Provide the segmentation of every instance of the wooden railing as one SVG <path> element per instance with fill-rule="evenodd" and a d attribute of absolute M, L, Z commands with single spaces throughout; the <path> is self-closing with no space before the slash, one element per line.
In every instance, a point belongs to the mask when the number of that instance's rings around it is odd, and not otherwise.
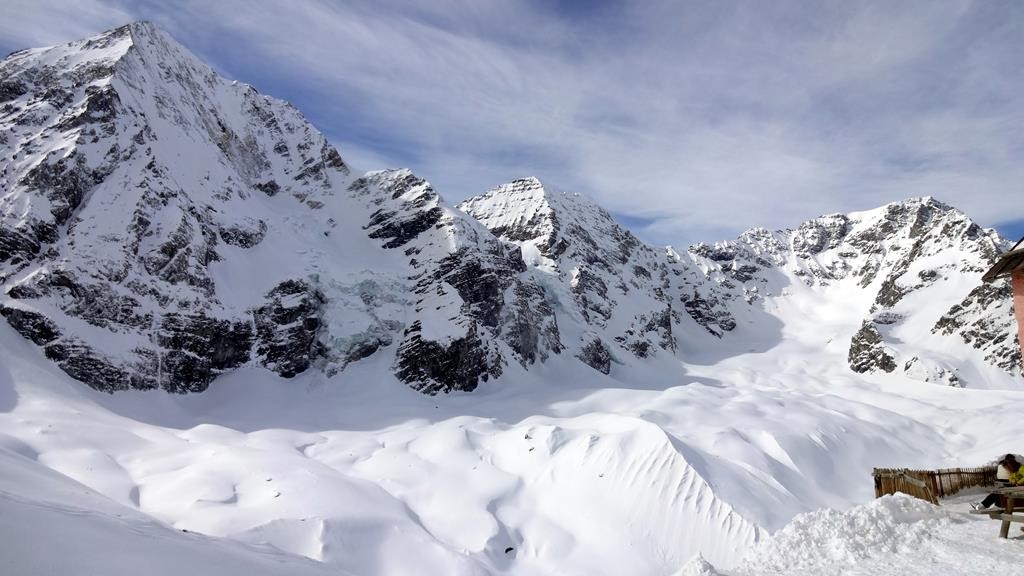
<path fill-rule="evenodd" d="M 874 469 L 873 473 L 876 497 L 901 492 L 937 504 L 939 498 L 950 496 L 967 487 L 995 485 L 996 476 L 996 466 L 987 467 L 928 470 L 894 469 Z"/>

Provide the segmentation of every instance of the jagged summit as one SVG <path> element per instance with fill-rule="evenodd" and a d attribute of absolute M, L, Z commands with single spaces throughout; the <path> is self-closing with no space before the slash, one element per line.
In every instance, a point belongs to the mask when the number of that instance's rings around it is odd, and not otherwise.
<path fill-rule="evenodd" d="M 10 99 L 28 90 L 35 83 L 52 81 L 51 74 L 56 73 L 66 77 L 59 84 L 65 88 L 73 88 L 96 83 L 112 76 L 118 72 L 118 63 L 125 58 L 137 58 L 170 71 L 184 65 L 200 72 L 203 77 L 213 74 L 213 70 L 156 25 L 148 21 L 138 21 L 115 28 L 88 38 L 54 46 L 21 50 L 13 53 L 4 60 L 4 84 L 9 92 L 6 96 Z M 59 100 L 49 99 L 50 104 L 59 105 Z"/>
<path fill-rule="evenodd" d="M 545 259 L 553 260 L 572 247 L 586 246 L 591 251 L 601 248 L 598 237 L 611 236 L 617 244 L 624 239 L 631 244 L 637 242 L 631 233 L 616 222 L 607 211 L 582 194 L 551 191 L 535 177 L 526 177 L 498 186 L 481 195 L 462 202 L 457 207 L 479 221 L 497 236 L 505 240 L 522 244 L 525 250 L 531 255 L 535 252 Z"/>

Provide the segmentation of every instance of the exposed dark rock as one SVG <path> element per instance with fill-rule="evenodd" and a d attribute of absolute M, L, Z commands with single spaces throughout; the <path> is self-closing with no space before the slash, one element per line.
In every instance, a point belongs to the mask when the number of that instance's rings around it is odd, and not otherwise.
<path fill-rule="evenodd" d="M 732 269 L 732 277 L 741 282 L 748 282 L 755 279 L 755 274 L 760 270 L 757 266 L 749 264 L 742 264 Z"/>
<path fill-rule="evenodd" d="M 69 219 L 72 213 L 80 204 L 85 194 L 95 184 L 95 177 L 86 166 L 83 157 L 77 153 L 65 158 L 61 158 L 55 162 L 42 162 L 30 170 L 21 181 L 24 185 L 39 192 L 51 202 L 51 212 L 57 224 L 63 224 Z"/>
<path fill-rule="evenodd" d="M 818 218 L 801 224 L 794 234 L 792 243 L 793 251 L 799 255 L 806 255 L 817 254 L 825 250 L 838 247 L 848 233 L 850 226 L 848 217 L 844 215 L 835 215 Z"/>
<path fill-rule="evenodd" d="M 439 392 L 464 391 L 473 391 L 481 380 L 486 382 L 489 377 L 498 377 L 501 373 L 500 362 L 490 362 L 482 341 L 478 338 L 475 327 L 471 326 L 466 336 L 443 343 L 423 339 L 420 334 L 422 329 L 420 322 L 416 321 L 407 331 L 406 339 L 399 348 L 397 356 L 397 374 L 399 378 L 421 392 L 432 395 Z"/>
<path fill-rule="evenodd" d="M 16 99 L 26 93 L 28 89 L 23 82 L 13 79 L 0 80 L 0 103 L 4 103 Z"/>
<path fill-rule="evenodd" d="M 377 334 L 369 334 L 364 338 L 358 339 L 351 342 L 342 352 L 342 366 L 361 360 L 370 356 L 375 353 L 381 348 L 392 345 L 393 341 L 389 333 L 381 333 Z"/>
<path fill-rule="evenodd" d="M 161 355 L 162 371 L 161 386 L 171 392 L 195 392 L 204 390 L 218 374 L 236 367 L 248 361 L 253 341 L 252 326 L 247 322 L 208 317 L 202 314 L 169 313 L 162 317 L 157 332 L 157 344 L 164 350 Z"/>
<path fill-rule="evenodd" d="M 734 260 L 738 253 L 734 247 L 726 245 L 710 245 L 703 243 L 698 243 L 687 249 L 690 253 L 716 261 L 722 262 Z"/>
<path fill-rule="evenodd" d="M 894 358 L 884 350 L 882 338 L 875 326 L 868 322 L 863 322 L 861 329 L 852 337 L 848 358 L 849 363 L 852 370 L 859 373 L 873 372 L 879 370 L 887 372 L 892 372 L 897 368 Z"/>
<path fill-rule="evenodd" d="M 195 287 L 212 296 L 213 284 L 207 273 L 206 265 L 219 259 L 214 248 L 218 238 L 215 230 L 208 221 L 208 216 L 189 206 L 181 213 L 179 223 L 156 248 L 140 257 L 140 261 L 147 272 L 171 284 L 187 284 Z"/>
<path fill-rule="evenodd" d="M 493 328 L 498 326 L 501 312 L 504 305 L 504 292 L 512 283 L 515 274 L 525 269 L 520 258 L 500 258 L 484 260 L 468 248 L 463 248 L 440 260 L 434 270 L 426 274 L 418 283 L 417 291 L 423 293 L 439 282 L 446 282 L 455 288 L 464 302 L 471 307 L 470 314 L 483 325 Z"/>
<path fill-rule="evenodd" d="M 44 351 L 46 357 L 57 363 L 60 368 L 73 378 L 82 382 L 99 391 L 111 392 L 133 388 L 133 374 L 126 369 L 115 365 L 96 353 L 90 346 L 74 339 L 68 341 L 59 340 L 46 345 Z M 145 387 L 142 380 L 136 377 L 134 381 L 140 388 Z"/>
<path fill-rule="evenodd" d="M 336 149 L 325 142 L 321 151 L 321 156 L 322 160 L 327 167 L 341 171 L 345 174 L 349 174 L 350 170 Z"/>
<path fill-rule="evenodd" d="M 130 296 L 121 294 L 111 285 L 107 283 L 83 284 L 71 271 L 60 269 L 51 272 L 36 274 L 11 287 L 8 291 L 9 296 L 16 299 L 31 299 L 54 296 L 62 311 L 70 316 L 79 318 L 97 327 L 108 327 L 112 324 L 133 327 L 148 327 L 152 321 L 152 315 L 142 311 L 138 300 Z"/>
<path fill-rule="evenodd" d="M 41 314 L 37 312 L 0 305 L 0 313 L 17 332 L 37 345 L 42 346 L 58 338 L 60 334 L 57 325 Z"/>
<path fill-rule="evenodd" d="M 406 216 L 401 216 L 396 212 L 377 211 L 372 216 L 367 228 L 369 229 L 368 236 L 375 239 L 388 239 L 383 245 L 384 248 L 394 248 L 402 246 L 438 223 L 444 213 L 438 206 L 424 211 L 418 211 Z"/>
<path fill-rule="evenodd" d="M 286 280 L 273 289 L 267 296 L 269 303 L 255 310 L 253 314 L 256 331 L 256 354 L 261 364 L 285 377 L 290 378 L 308 369 L 315 359 L 322 356 L 324 351 L 319 339 L 322 310 L 325 299 L 321 292 L 304 280 Z"/>
<path fill-rule="evenodd" d="M 87 99 L 84 109 L 63 119 L 57 126 L 60 131 L 67 131 L 88 124 L 110 122 L 117 114 L 116 110 L 119 103 L 119 97 L 115 90 L 109 86 L 104 87 L 88 86 L 86 90 Z"/>
<path fill-rule="evenodd" d="M 236 225 L 219 229 L 219 237 L 227 244 L 244 248 L 250 248 L 261 242 L 267 231 L 267 224 L 261 220 L 253 222 L 249 222 L 244 225 Z"/>
<path fill-rule="evenodd" d="M 599 325 L 611 318 L 611 308 L 608 299 L 608 287 L 599 275 L 586 268 L 580 268 L 575 276 L 572 290 L 586 319 Z"/>
<path fill-rule="evenodd" d="M 713 297 L 707 298 L 695 290 L 691 295 L 685 293 L 682 297 L 684 308 L 691 318 L 713 335 L 720 337 L 726 332 L 732 331 L 736 326 L 736 321 L 718 299 Z"/>
<path fill-rule="evenodd" d="M 270 180 L 266 182 L 260 182 L 253 185 L 256 189 L 262 192 L 268 196 L 274 196 L 281 191 L 280 185 L 274 180 Z"/>
<path fill-rule="evenodd" d="M 577 357 L 583 362 L 589 366 L 602 373 L 608 375 L 610 371 L 612 356 L 608 347 L 599 337 L 593 337 L 581 350 Z"/>
<path fill-rule="evenodd" d="M 1012 298 L 1012 291 L 1009 281 L 1003 281 L 980 284 L 971 291 L 961 303 L 955 305 L 941 317 L 932 330 L 933 333 L 938 332 L 945 334 L 951 334 L 967 325 L 969 321 L 969 311 L 973 309 L 987 310 L 994 306 L 1001 304 Z"/>
<path fill-rule="evenodd" d="M 931 332 L 950 335 L 957 333 L 965 343 L 977 349 L 987 348 L 986 361 L 1014 374 L 1021 374 L 1023 367 L 1019 346 L 1015 332 L 1015 323 L 1011 306 L 1004 306 L 1012 297 L 1012 291 L 1008 279 L 992 283 L 980 284 L 968 294 L 962 302 L 955 305 L 941 317 L 933 328 Z M 1005 307 L 1005 313 L 995 314 L 1001 307 Z"/>
<path fill-rule="evenodd" d="M 18 229 L 11 227 L 0 227 L 0 262 L 10 261 L 13 265 L 29 260 L 40 252 L 40 242 L 31 229 Z"/>
<path fill-rule="evenodd" d="M 910 267 L 921 255 L 924 240 L 917 240 L 909 252 L 894 265 L 880 287 L 874 303 L 876 307 L 892 307 L 906 295 L 919 286 L 907 286 L 900 283 L 900 279 L 904 276 Z"/>
<path fill-rule="evenodd" d="M 505 329 L 504 336 L 505 340 L 516 353 L 521 363 L 525 366 L 538 360 L 543 361 L 547 360 L 549 351 L 558 354 L 563 350 L 556 317 L 551 304 L 543 288 L 535 284 L 517 281 L 514 290 L 515 299 L 510 311 L 511 318 L 504 322 Z"/>

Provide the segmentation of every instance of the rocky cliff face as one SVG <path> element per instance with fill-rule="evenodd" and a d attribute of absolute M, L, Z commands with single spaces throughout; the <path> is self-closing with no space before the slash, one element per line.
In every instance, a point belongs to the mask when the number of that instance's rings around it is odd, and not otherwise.
<path fill-rule="evenodd" d="M 821 217 L 788 231 L 749 230 L 735 241 L 693 247 L 683 252 L 649 246 L 619 225 L 606 211 L 580 195 L 552 192 L 534 178 L 516 180 L 451 208 L 428 183 L 405 169 L 357 174 L 295 108 L 223 78 L 154 26 L 140 22 L 62 46 L 16 52 L 0 64 L 0 316 L 70 375 L 101 391 L 159 388 L 174 392 L 202 391 L 221 373 L 255 363 L 288 378 L 312 369 L 335 375 L 368 358 L 384 358 L 399 379 L 426 393 L 473 390 L 482 382 L 547 362 L 581 362 L 599 373 L 626 378 L 640 365 L 674 371 L 695 344 L 736 348 L 755 326 L 782 322 L 776 302 L 802 296 L 787 288 L 799 284 L 823 298 L 864 300 L 849 334 L 851 369 L 862 372 L 899 370 L 914 377 L 964 385 L 956 367 L 969 359 L 1015 373 L 1020 369 L 1007 286 L 977 286 L 980 273 L 1005 244 L 961 213 L 931 199 L 910 200 L 863 213 Z"/>

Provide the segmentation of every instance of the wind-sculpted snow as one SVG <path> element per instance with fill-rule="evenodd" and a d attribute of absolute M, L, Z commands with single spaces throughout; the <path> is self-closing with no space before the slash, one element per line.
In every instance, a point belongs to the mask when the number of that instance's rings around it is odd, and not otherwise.
<path fill-rule="evenodd" d="M 46 576 L 75 573 L 121 575 L 144 573 L 156 576 L 177 576 L 184 572 L 197 576 L 221 576 L 226 574 L 277 575 L 283 572 L 295 575 L 349 574 L 300 556 L 283 553 L 268 546 L 258 546 L 191 533 L 161 523 L 132 507 L 122 505 L 57 472 L 48 469 L 9 448 L 10 438 L 0 434 L 0 464 L 4 471 L 0 484 L 0 535 L 5 573 Z"/>
<path fill-rule="evenodd" d="M 440 399 L 419 394 L 391 376 L 387 357 L 370 355 L 332 378 L 310 369 L 288 381 L 265 369 L 246 367 L 225 375 L 205 393 L 183 396 L 143 390 L 101 395 L 71 380 L 6 325 L 0 325 L 0 443 L 36 474 L 63 474 L 110 499 L 79 499 L 68 511 L 42 515 L 31 503 L 84 492 L 7 473 L 0 482 L 0 520 L 1 542 L 48 542 L 45 557 L 30 546 L 0 549 L 19 566 L 36 565 L 47 557 L 95 562 L 140 553 L 180 566 L 270 562 L 255 546 L 273 545 L 275 564 L 305 566 L 291 555 L 307 557 L 336 572 L 359 574 L 673 574 L 733 570 L 752 549 L 795 515 L 825 506 L 844 508 L 872 498 L 871 466 L 935 467 L 980 463 L 1011 448 L 1020 436 L 1019 391 L 965 391 L 903 379 L 885 385 L 848 371 L 838 362 L 823 362 L 793 341 L 783 349 L 704 366 L 688 365 L 686 375 L 653 389 L 631 389 L 583 365 L 539 377 L 513 363 L 518 389 L 490 380 L 476 392 Z M 800 559 L 822 572 L 845 557 L 821 553 L 830 542 L 853 542 L 865 562 L 883 562 L 894 548 L 869 549 L 903 528 L 827 518 L 800 523 L 792 549 L 779 540 L 773 566 Z M 995 542 L 994 526 L 985 520 L 977 533 Z M 218 562 L 204 555 L 209 546 L 222 552 Z M 141 524 L 149 538 L 139 543 L 133 535 Z M 709 564 L 690 560 L 700 554 Z"/>

